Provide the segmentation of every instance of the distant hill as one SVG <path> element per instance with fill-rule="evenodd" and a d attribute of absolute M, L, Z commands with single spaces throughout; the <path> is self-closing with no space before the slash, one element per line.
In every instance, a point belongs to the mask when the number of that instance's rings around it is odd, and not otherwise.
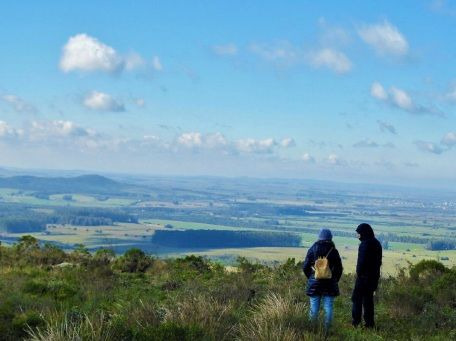
<path fill-rule="evenodd" d="M 82 175 L 84 176 L 70 177 L 48 177 L 26 176 L 0 177 L 0 188 L 11 188 L 21 190 L 26 190 L 43 192 L 48 193 L 98 193 L 96 194 L 118 192 L 123 190 L 129 186 L 99 175 Z"/>

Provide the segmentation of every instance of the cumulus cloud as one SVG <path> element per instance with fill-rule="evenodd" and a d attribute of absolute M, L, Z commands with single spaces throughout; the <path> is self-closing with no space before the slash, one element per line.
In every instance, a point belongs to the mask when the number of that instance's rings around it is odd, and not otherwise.
<path fill-rule="evenodd" d="M 31 113 L 36 112 L 36 108 L 31 104 L 26 101 L 20 97 L 12 94 L 5 94 L 0 96 L 0 100 L 1 100 L 9 105 L 15 112 L 20 113 L 24 113 L 28 112 Z"/>
<path fill-rule="evenodd" d="M 359 36 L 363 41 L 374 49 L 378 54 L 382 55 L 403 56 L 407 54 L 409 50 L 409 43 L 403 34 L 393 25 L 387 21 L 381 23 L 363 26 L 358 31 Z"/>
<path fill-rule="evenodd" d="M 446 150 L 442 148 L 442 147 L 435 143 L 426 141 L 418 140 L 419 141 L 415 141 L 415 144 L 418 149 L 424 152 L 426 152 L 436 154 L 441 154 Z"/>
<path fill-rule="evenodd" d="M 284 147 L 285 148 L 295 147 L 296 145 L 296 143 L 294 139 L 289 137 L 283 139 L 279 142 L 280 146 Z"/>
<path fill-rule="evenodd" d="M 16 129 L 12 127 L 7 123 L 4 121 L 0 121 L 0 139 L 4 140 L 8 140 L 15 139 L 23 135 L 23 131 L 19 129 Z"/>
<path fill-rule="evenodd" d="M 241 139 L 236 142 L 236 148 L 239 152 L 250 153 L 260 153 L 258 154 L 268 153 L 268 154 L 273 152 L 275 146 L 279 145 L 273 138 L 269 138 L 260 140 L 258 140 L 251 138 L 246 139 Z"/>
<path fill-rule="evenodd" d="M 179 136 L 177 140 L 178 143 L 186 147 L 190 148 L 202 146 L 203 143 L 202 134 L 198 132 L 187 132 L 189 133 L 184 133 Z"/>
<path fill-rule="evenodd" d="M 338 155 L 334 154 L 330 154 L 327 158 L 327 162 L 332 165 L 340 166 L 345 164 L 345 163 Z"/>
<path fill-rule="evenodd" d="M 416 103 L 409 94 L 404 90 L 394 86 L 390 87 L 387 91 L 380 82 L 374 82 L 371 86 L 370 92 L 372 97 L 393 107 L 413 114 L 423 114 L 439 116 L 445 116 L 442 112 L 437 109 L 431 107 L 427 107 Z"/>
<path fill-rule="evenodd" d="M 102 111 L 119 112 L 125 111 L 125 108 L 123 104 L 116 101 L 113 97 L 108 94 L 101 92 L 97 91 L 93 91 L 86 96 L 83 101 L 83 105 L 88 108 L 94 110 Z"/>
<path fill-rule="evenodd" d="M 212 46 L 212 49 L 213 53 L 219 56 L 236 56 L 238 53 L 238 48 L 236 44 L 232 43 L 227 43 L 229 44 L 220 45 L 216 45 Z"/>
<path fill-rule="evenodd" d="M 229 143 L 225 136 L 219 132 L 204 134 L 197 132 L 185 132 L 177 137 L 177 145 L 180 146 L 191 149 L 216 149 L 223 150 L 227 151 L 227 147 L 229 146 Z"/>
<path fill-rule="evenodd" d="M 309 60 L 310 64 L 316 68 L 324 67 L 329 69 L 339 74 L 343 74 L 349 72 L 352 68 L 352 63 L 345 54 L 339 51 L 329 48 L 323 48 L 313 52 L 309 54 Z"/>
<path fill-rule="evenodd" d="M 135 52 L 130 53 L 126 55 L 122 55 L 112 47 L 102 42 L 96 38 L 83 33 L 70 37 L 62 49 L 62 53 L 59 65 L 60 69 L 66 73 L 74 71 L 87 72 L 91 72 L 98 71 L 112 74 L 121 72 L 125 70 L 130 71 L 146 67 L 149 65 L 156 71 L 162 71 L 162 65 L 158 56 L 154 56 L 151 62 L 147 62 L 142 56 Z"/>
<path fill-rule="evenodd" d="M 68 42 L 64 45 L 60 62 L 60 69 L 65 72 L 76 71 L 92 71 L 115 72 L 124 67 L 124 60 L 115 49 L 86 34 L 78 34 L 69 38 Z"/>
<path fill-rule="evenodd" d="M 224 135 L 219 132 L 204 134 L 200 132 L 185 132 L 176 137 L 175 146 L 178 150 L 180 148 L 196 150 L 216 150 L 228 154 L 271 154 L 280 149 L 292 148 L 295 144 L 294 138 L 285 138 L 279 141 L 278 141 L 273 138 L 257 139 L 251 138 L 244 138 L 233 140 L 227 139 Z"/>
<path fill-rule="evenodd" d="M 51 137 L 82 137 L 93 136 L 96 134 L 92 131 L 84 128 L 71 121 L 59 120 L 55 120 L 53 121 L 45 121 L 43 122 L 33 121 L 30 126 L 28 132 L 30 138 L 34 140 L 39 139 L 47 139 Z"/>
<path fill-rule="evenodd" d="M 395 135 L 397 134 L 396 128 L 390 123 L 384 121 L 378 120 L 377 123 L 379 127 L 382 132 L 388 132 Z"/>
<path fill-rule="evenodd" d="M 380 100 L 387 100 L 389 95 L 388 94 L 382 85 L 378 82 L 373 82 L 375 83 L 372 83 L 370 92 L 372 97 L 373 97 Z"/>
<path fill-rule="evenodd" d="M 452 147 L 456 145 L 456 132 L 448 132 L 442 139 L 441 143 L 446 146 L 448 147 Z"/>
<path fill-rule="evenodd" d="M 0 120 L 0 138 L 3 142 L 12 144 L 16 147 L 20 145 L 30 148 L 38 146 L 47 146 L 56 149 L 64 148 L 79 149 L 94 146 L 98 147 L 102 140 L 101 136 L 93 130 L 84 128 L 71 121 L 59 120 L 49 121 L 33 121 L 26 123 L 23 129 L 15 128 Z"/>
<path fill-rule="evenodd" d="M 316 161 L 314 157 L 308 153 L 304 153 L 301 158 L 301 160 L 305 162 L 306 163 L 315 163 Z"/>

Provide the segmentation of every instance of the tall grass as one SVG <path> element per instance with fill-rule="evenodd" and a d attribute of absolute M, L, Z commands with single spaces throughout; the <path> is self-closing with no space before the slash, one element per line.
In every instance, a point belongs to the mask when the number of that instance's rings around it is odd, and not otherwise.
<path fill-rule="evenodd" d="M 111 341 L 116 339 L 114 336 L 113 330 L 108 322 L 104 313 L 101 313 L 91 318 L 88 315 L 84 314 L 77 318 L 73 318 L 67 314 L 62 318 L 55 316 L 49 319 L 44 328 L 40 329 L 35 329 L 29 328 L 27 340 L 34 341 Z"/>
<path fill-rule="evenodd" d="M 307 304 L 300 302 L 294 302 L 292 298 L 275 293 L 269 293 L 265 298 L 258 303 L 252 308 L 248 317 L 239 327 L 238 339 L 248 341 L 275 341 L 284 340 L 288 341 L 305 339 L 305 333 L 311 330 L 311 326 L 308 320 L 308 308 Z"/>

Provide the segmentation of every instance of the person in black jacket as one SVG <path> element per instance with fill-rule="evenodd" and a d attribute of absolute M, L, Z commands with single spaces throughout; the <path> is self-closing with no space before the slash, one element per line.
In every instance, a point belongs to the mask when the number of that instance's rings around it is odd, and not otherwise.
<path fill-rule="evenodd" d="M 365 327 L 370 328 L 374 328 L 374 302 L 373 297 L 378 285 L 380 274 L 380 269 L 382 262 L 382 247 L 379 241 L 376 239 L 372 228 L 369 224 L 363 223 L 358 226 L 356 230 L 359 238 L 361 242 L 359 246 L 356 273 L 357 276 L 352 296 L 352 323 L 356 328 L 361 322 L 362 311 L 364 310 L 364 315 Z"/>
<path fill-rule="evenodd" d="M 310 298 L 310 309 L 309 316 L 312 321 L 316 322 L 320 308 L 321 301 L 323 301 L 323 306 L 325 313 L 325 328 L 329 329 L 333 316 L 333 306 L 335 297 L 339 295 L 339 290 L 338 283 L 342 274 L 343 270 L 341 259 L 339 253 L 332 240 L 332 232 L 328 229 L 322 229 L 318 235 L 319 240 L 313 244 L 307 253 L 303 266 L 303 270 L 308 280 L 306 293 Z M 332 273 L 332 277 L 328 279 L 316 279 L 314 270 L 315 262 L 320 257 L 327 257 L 329 266 Z"/>

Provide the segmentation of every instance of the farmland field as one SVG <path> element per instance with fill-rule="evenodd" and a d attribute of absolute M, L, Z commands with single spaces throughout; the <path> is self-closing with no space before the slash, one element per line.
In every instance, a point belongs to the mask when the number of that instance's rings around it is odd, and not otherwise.
<path fill-rule="evenodd" d="M 272 263 L 290 258 L 302 259 L 321 228 L 331 228 L 336 244 L 342 256 L 346 273 L 354 271 L 358 241 L 354 230 L 360 222 L 370 222 L 384 246 L 383 275 L 394 274 L 398 268 L 423 259 L 439 259 L 449 266 L 456 266 L 456 204 L 451 193 L 369 185 L 352 185 L 298 181 L 247 179 L 179 178 L 149 178 L 130 184 L 94 176 L 87 184 L 78 179 L 78 186 L 63 183 L 53 187 L 52 178 L 46 188 L 42 183 L 46 178 L 39 178 L 40 187 L 32 183 L 22 186 L 0 188 L 0 204 L 3 209 L 3 226 L 0 237 L 4 243 L 12 243 L 22 235 L 31 234 L 43 242 L 55 243 L 69 250 L 77 244 L 83 244 L 90 250 L 106 247 L 120 253 L 131 247 L 138 247 L 159 257 L 178 256 L 186 254 L 204 255 L 228 265 L 236 263 L 237 257 L 242 256 L 264 263 Z M 186 242 L 161 244 L 167 235 L 178 235 L 175 231 L 194 231 Z M 28 225 L 18 230 L 10 218 L 19 216 L 17 225 L 23 224 L 24 211 Z M 214 240 L 221 232 L 226 240 Z M 160 231 L 161 239 L 154 238 L 156 231 Z M 196 236 L 205 237 L 205 243 Z"/>

